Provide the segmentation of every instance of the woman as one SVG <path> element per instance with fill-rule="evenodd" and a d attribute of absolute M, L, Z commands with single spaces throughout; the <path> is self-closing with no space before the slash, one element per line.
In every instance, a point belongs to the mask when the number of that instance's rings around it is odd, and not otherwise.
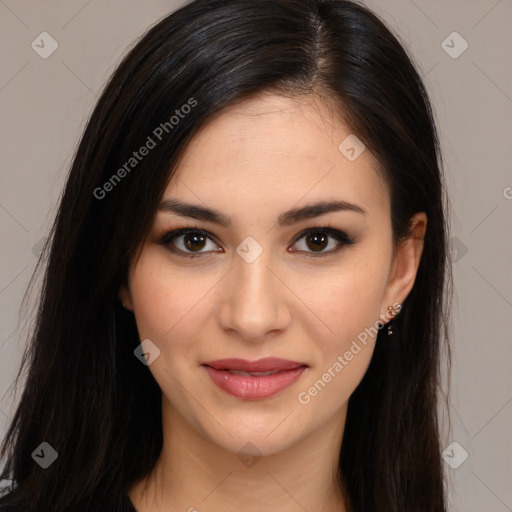
<path fill-rule="evenodd" d="M 442 351 L 446 337 L 448 301 L 447 226 L 439 144 L 429 100 L 416 68 L 395 36 L 366 7 L 344 0 L 196 0 L 180 8 L 148 31 L 118 67 L 97 104 L 77 149 L 47 248 L 48 262 L 36 325 L 26 359 L 28 375 L 24 393 L 1 449 L 6 461 L 3 477 L 14 479 L 13 489 L 0 500 L 0 511 L 173 511 L 264 510 L 446 512 L 437 407 Z"/>

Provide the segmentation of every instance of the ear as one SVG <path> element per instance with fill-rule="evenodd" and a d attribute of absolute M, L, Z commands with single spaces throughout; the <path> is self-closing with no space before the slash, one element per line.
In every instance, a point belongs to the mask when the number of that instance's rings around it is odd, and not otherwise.
<path fill-rule="evenodd" d="M 411 229 L 411 233 L 410 237 L 401 242 L 395 253 L 391 268 L 388 282 L 381 306 L 381 315 L 386 313 L 388 306 L 398 303 L 402 304 L 407 297 L 413 287 L 424 246 L 424 239 L 427 222 L 427 215 L 423 212 L 418 212 L 410 218 Z"/>
<path fill-rule="evenodd" d="M 133 305 L 130 292 L 129 291 L 127 286 L 126 285 L 122 285 L 119 290 L 118 295 L 119 298 L 124 307 L 129 310 L 133 311 Z"/>

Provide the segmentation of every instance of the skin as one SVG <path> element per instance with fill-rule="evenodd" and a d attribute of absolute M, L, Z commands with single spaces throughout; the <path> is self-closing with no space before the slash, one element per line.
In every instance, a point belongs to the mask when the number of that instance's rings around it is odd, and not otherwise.
<path fill-rule="evenodd" d="M 161 353 L 148 367 L 161 388 L 164 442 L 160 459 L 149 477 L 136 483 L 128 494 L 139 512 L 174 511 L 233 511 L 260 512 L 268 507 L 285 512 L 346 510 L 346 501 L 336 485 L 337 465 L 345 423 L 348 399 L 365 374 L 373 352 L 375 337 L 371 335 L 355 356 L 306 405 L 298 400 L 350 347 L 359 334 L 383 318 L 389 305 L 403 302 L 413 286 L 422 251 L 427 218 L 423 212 L 414 215 L 412 236 L 394 249 L 392 242 L 389 190 L 378 171 L 378 163 L 367 148 L 355 161 L 349 161 L 337 147 L 351 132 L 318 95 L 287 98 L 263 92 L 227 110 L 207 124 L 196 134 L 162 196 L 214 208 L 233 219 L 229 228 L 208 222 L 159 211 L 140 253 L 130 266 L 128 285 L 118 293 L 125 306 L 134 312 L 141 340 L 150 339 Z M 274 396 L 263 400 L 248 400 L 233 397 L 217 387 L 200 364 L 207 360 L 236 357 L 253 360 L 273 356 L 303 362 L 310 366 L 295 384 Z M 284 227 L 275 226 L 281 212 L 316 201 L 336 199 L 355 203 L 365 210 L 365 214 L 349 211 L 334 212 Z M 213 235 L 195 249 L 201 256 L 188 259 L 157 243 L 163 234 L 180 227 L 202 228 Z M 333 252 L 339 243 L 333 238 L 318 250 L 325 256 L 307 257 L 318 253 L 308 237 L 294 238 L 307 228 L 320 228 L 327 223 L 355 238 L 355 243 Z M 253 237 L 264 251 L 250 264 L 235 251 L 247 236 Z M 245 465 L 238 456 L 248 442 L 257 457 Z M 194 254 L 194 246 L 185 246 L 183 235 L 174 241 L 175 249 Z"/>

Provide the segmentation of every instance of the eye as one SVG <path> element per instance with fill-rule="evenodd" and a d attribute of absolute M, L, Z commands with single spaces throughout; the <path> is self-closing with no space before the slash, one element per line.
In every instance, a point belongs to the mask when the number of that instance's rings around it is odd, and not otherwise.
<path fill-rule="evenodd" d="M 180 228 L 164 234 L 159 240 L 158 243 L 167 247 L 168 250 L 181 256 L 188 257 L 198 257 L 205 254 L 213 252 L 224 252 L 213 241 L 213 237 L 210 233 L 198 228 Z M 301 245 L 298 250 L 290 251 L 306 253 L 310 257 L 317 257 L 326 256 L 336 252 L 344 246 L 352 245 L 356 242 L 345 233 L 329 226 L 321 227 L 311 228 L 299 234 L 294 240 L 293 245 Z"/>
<path fill-rule="evenodd" d="M 295 243 L 303 247 L 299 248 L 299 252 L 305 252 L 310 257 L 326 256 L 336 252 L 344 246 L 353 245 L 355 241 L 345 233 L 326 225 L 325 227 L 311 228 L 300 234 L 296 239 Z M 312 249 L 310 252 L 306 249 Z M 324 250 L 328 248 L 330 250 Z"/>
<path fill-rule="evenodd" d="M 208 252 L 222 252 L 222 250 L 216 249 L 216 245 L 212 243 L 208 249 L 208 240 L 211 240 L 211 235 L 205 231 L 197 228 L 181 228 L 165 234 L 160 240 L 159 243 L 167 247 L 170 251 L 186 257 L 196 257 Z M 203 250 L 206 246 L 207 250 L 203 252 Z"/>

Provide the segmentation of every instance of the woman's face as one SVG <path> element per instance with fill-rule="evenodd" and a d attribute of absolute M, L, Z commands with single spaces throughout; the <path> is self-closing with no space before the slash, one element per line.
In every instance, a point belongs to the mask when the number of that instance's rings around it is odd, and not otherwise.
<path fill-rule="evenodd" d="M 389 192 L 368 149 L 364 149 L 318 97 L 292 99 L 263 93 L 228 110 L 205 126 L 193 139 L 163 194 L 162 204 L 140 255 L 130 266 L 129 289 L 121 289 L 121 299 L 134 312 L 141 340 L 151 339 L 153 355 L 149 368 L 163 392 L 164 417 L 192 429 L 203 438 L 236 454 L 249 441 L 263 454 L 273 454 L 319 433 L 329 425 L 342 430 L 348 399 L 364 375 L 372 356 L 378 323 L 390 304 L 403 301 L 412 287 L 420 254 L 417 245 L 409 245 L 393 256 Z M 295 371 L 275 362 L 259 368 L 280 370 L 275 376 L 235 375 L 224 368 L 250 370 L 237 362 L 213 364 L 217 360 L 234 358 L 252 362 L 264 358 L 280 358 L 295 363 Z M 193 218 L 172 208 L 170 200 L 214 211 L 230 224 L 217 223 L 212 215 Z M 313 204 L 341 201 L 349 206 L 323 213 Z M 201 233 L 183 234 L 160 241 L 168 233 L 179 228 L 201 229 Z M 205 366 L 206 361 L 219 368 Z"/>

